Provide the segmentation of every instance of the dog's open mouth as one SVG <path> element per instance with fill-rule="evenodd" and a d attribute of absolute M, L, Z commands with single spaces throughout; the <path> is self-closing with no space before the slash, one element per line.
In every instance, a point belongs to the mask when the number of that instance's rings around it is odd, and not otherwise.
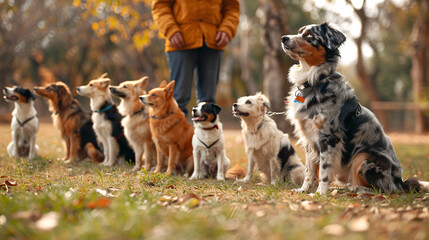
<path fill-rule="evenodd" d="M 192 121 L 203 121 L 207 120 L 207 116 L 199 116 L 195 115 L 192 117 Z"/>
<path fill-rule="evenodd" d="M 16 101 L 19 99 L 17 96 L 13 95 L 8 95 L 4 96 L 4 98 L 5 100 Z"/>
<path fill-rule="evenodd" d="M 234 116 L 238 117 L 241 116 L 249 116 L 249 113 L 239 111 L 239 110 L 234 109 L 233 112 Z"/>

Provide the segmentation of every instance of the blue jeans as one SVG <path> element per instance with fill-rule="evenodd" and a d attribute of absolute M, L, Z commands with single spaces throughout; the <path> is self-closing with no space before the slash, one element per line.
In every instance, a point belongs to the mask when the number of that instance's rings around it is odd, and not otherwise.
<path fill-rule="evenodd" d="M 218 81 L 222 55 L 223 51 L 219 50 L 211 49 L 204 45 L 203 47 L 195 49 L 167 52 L 168 62 L 170 70 L 170 81 L 175 80 L 175 89 L 173 95 L 178 104 L 180 109 L 187 115 L 187 105 L 189 102 L 191 97 L 192 85 L 194 70 L 196 70 L 196 77 L 197 99 L 198 102 L 216 102 L 216 89 Z"/>

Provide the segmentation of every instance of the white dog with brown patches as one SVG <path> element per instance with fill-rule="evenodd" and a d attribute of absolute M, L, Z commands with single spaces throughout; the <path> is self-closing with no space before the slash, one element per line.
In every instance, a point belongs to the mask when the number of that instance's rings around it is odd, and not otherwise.
<path fill-rule="evenodd" d="M 15 87 L 11 88 L 7 87 L 3 89 L 4 99 L 8 102 L 12 102 L 15 104 L 15 108 L 12 114 L 13 118 L 11 123 L 12 135 L 12 142 L 8 145 L 7 150 L 10 157 L 26 157 L 29 159 L 36 157 L 38 152 L 38 147 L 35 143 L 36 135 L 39 125 L 36 109 L 34 107 L 34 96 L 30 90 L 19 87 Z"/>
<path fill-rule="evenodd" d="M 248 154 L 248 169 L 246 177 L 240 181 L 246 182 L 250 180 L 253 174 L 255 163 L 259 171 L 264 174 L 268 182 L 275 184 L 281 178 L 286 178 L 296 184 L 302 184 L 305 168 L 289 142 L 288 135 L 278 130 L 276 123 L 266 114 L 270 105 L 268 98 L 260 92 L 255 95 L 243 97 L 239 98 L 237 103 L 233 104 L 233 115 L 241 118 L 242 133 L 244 140 L 246 153 Z"/>
<path fill-rule="evenodd" d="M 194 166 L 194 171 L 190 179 L 198 179 L 210 176 L 219 180 L 225 180 L 225 175 L 230 165 L 230 161 L 226 154 L 222 123 L 219 121 L 219 117 L 218 115 L 221 110 L 221 107 L 213 103 L 202 102 L 192 109 L 192 121 L 193 119 L 195 129 L 192 141 Z"/>

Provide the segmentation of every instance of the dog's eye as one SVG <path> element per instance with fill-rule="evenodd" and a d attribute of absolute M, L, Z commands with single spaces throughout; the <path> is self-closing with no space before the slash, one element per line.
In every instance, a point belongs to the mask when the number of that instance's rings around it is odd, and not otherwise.
<path fill-rule="evenodd" d="M 150 95 L 153 97 L 156 97 L 156 94 L 154 93 Z"/>
<path fill-rule="evenodd" d="M 89 84 L 90 87 L 93 87 L 93 84 Z"/>
<path fill-rule="evenodd" d="M 249 104 L 253 103 L 249 100 L 248 100 L 244 103 Z"/>
<path fill-rule="evenodd" d="M 310 40 L 310 41 L 314 39 L 314 37 L 311 33 L 307 32 L 302 36 L 306 39 L 309 40 Z"/>
<path fill-rule="evenodd" d="M 127 88 L 127 86 L 123 86 L 123 88 Z"/>

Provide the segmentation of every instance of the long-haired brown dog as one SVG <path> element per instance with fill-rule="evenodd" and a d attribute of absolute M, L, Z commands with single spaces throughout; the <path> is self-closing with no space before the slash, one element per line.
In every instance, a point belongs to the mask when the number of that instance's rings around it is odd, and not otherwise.
<path fill-rule="evenodd" d="M 100 162 L 103 161 L 103 155 L 99 148 L 93 128 L 93 123 L 90 117 L 90 114 L 83 111 L 78 101 L 74 99 L 67 85 L 62 82 L 57 82 L 55 83 L 41 87 L 35 87 L 34 90 L 37 94 L 48 99 L 54 125 L 60 132 L 64 143 L 65 151 L 64 162 L 69 163 L 78 159 L 82 160 L 88 158 L 96 162 Z"/>
<path fill-rule="evenodd" d="M 160 172 L 164 167 L 164 160 L 163 156 L 168 156 L 168 163 L 167 174 L 170 175 L 175 171 L 178 173 L 188 173 L 188 175 L 192 174 L 193 168 L 192 146 L 193 128 L 191 124 L 187 122 L 185 115 L 179 108 L 173 97 L 175 82 L 174 80 L 169 83 L 163 81 L 158 88 L 155 88 L 149 91 L 147 95 L 140 96 L 140 100 L 145 104 L 150 106 L 149 112 L 150 120 L 149 120 L 151 132 L 156 146 L 157 156 L 157 166 L 155 172 Z"/>

